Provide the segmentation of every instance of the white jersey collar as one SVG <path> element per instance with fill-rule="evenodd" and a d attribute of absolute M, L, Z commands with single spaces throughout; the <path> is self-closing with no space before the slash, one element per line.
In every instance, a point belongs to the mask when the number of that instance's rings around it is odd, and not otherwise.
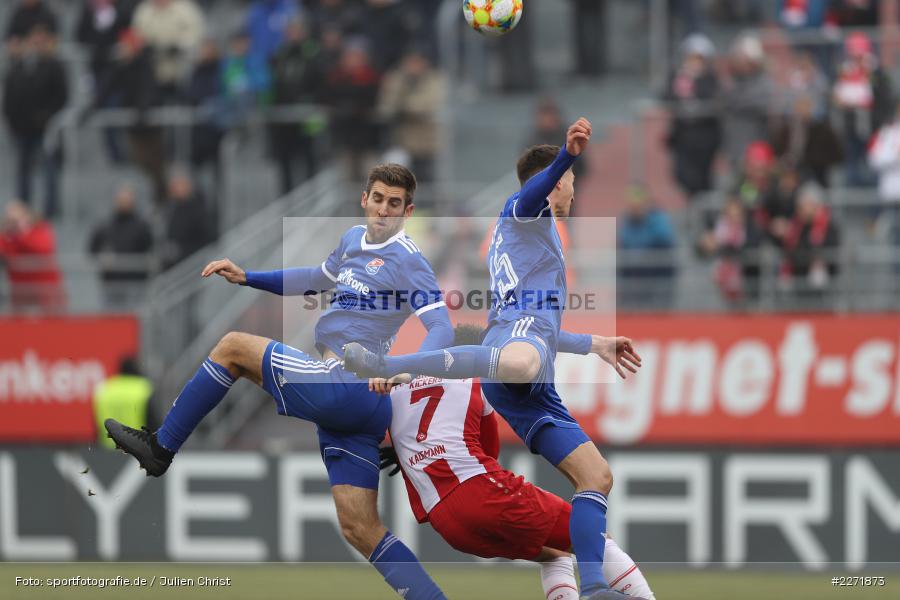
<path fill-rule="evenodd" d="M 384 242 L 377 244 L 371 244 L 366 242 L 366 234 L 365 232 L 361 238 L 361 249 L 365 251 L 372 250 L 380 250 L 393 243 L 406 235 L 405 233 L 405 229 L 401 229 L 400 231 Z"/>

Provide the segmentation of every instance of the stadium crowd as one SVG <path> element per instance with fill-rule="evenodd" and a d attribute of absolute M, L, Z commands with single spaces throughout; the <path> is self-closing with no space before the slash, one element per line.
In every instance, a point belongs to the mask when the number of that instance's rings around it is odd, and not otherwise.
<path fill-rule="evenodd" d="M 3 112 L 16 154 L 16 196 L 29 213 L 29 222 L 50 232 L 66 203 L 59 182 L 64 157 L 60 145 L 46 143 L 55 119 L 71 107 L 80 125 L 99 120 L 106 109 L 128 109 L 131 119 L 126 127 L 103 126 L 103 146 L 110 165 L 137 167 L 151 184 L 154 207 L 143 215 L 133 187 L 124 184 L 109 201 L 111 211 L 92 231 L 86 249 L 95 256 L 110 306 L 134 298 L 152 270 L 173 265 L 218 236 L 218 186 L 223 139 L 262 118 L 271 160 L 276 165 L 281 189 L 287 193 L 329 163 L 341 164 L 348 178 L 356 180 L 381 156 L 410 165 L 424 183 L 434 180 L 436 159 L 444 144 L 439 118 L 450 87 L 437 63 L 435 16 L 441 0 L 232 0 L 239 21 L 225 31 L 210 22 L 215 3 L 209 0 L 79 0 L 76 19 L 61 19 L 49 0 L 14 0 L 6 22 Z M 622 283 L 637 282 L 628 305 L 640 305 L 651 282 L 653 308 L 667 307 L 678 270 L 671 253 L 679 239 L 693 238 L 697 255 L 709 260 L 723 299 L 736 307 L 757 299 L 765 272 L 760 259 L 765 251 L 777 252 L 779 289 L 802 295 L 825 295 L 841 273 L 837 256 L 846 228 L 834 209 L 841 189 L 865 190 L 882 203 L 869 214 L 874 239 L 900 244 L 900 125 L 888 70 L 880 64 L 880 48 L 871 34 L 881 17 L 877 0 L 669 1 L 670 30 L 682 39 L 662 95 L 671 116 L 665 142 L 672 158 L 672 176 L 693 206 L 704 206 L 703 231 L 681 231 L 643 188 L 630 191 L 619 227 L 620 247 L 645 260 L 619 267 Z M 609 42 L 589 34 L 606 22 L 605 1 L 575 0 L 574 73 L 596 76 L 605 72 Z M 567 121 L 560 106 L 547 97 L 539 102 L 528 144 L 558 140 Z M 533 55 L 527 49 L 498 59 L 527 66 L 522 77 L 504 66 L 500 90 L 533 89 Z M 187 153 L 154 108 L 189 107 L 194 117 Z M 720 38 L 717 22 L 755 26 L 765 34 Z M 87 63 L 87 84 L 75 83 L 68 48 L 77 48 Z M 7 219 L 3 240 L 22 237 L 21 220 Z M 516 35 L 515 44 L 534 44 L 527 27 Z M 8 241 L 0 249 L 9 260 L 20 246 Z"/>
<path fill-rule="evenodd" d="M 281 190 L 287 192 L 312 176 L 331 159 L 345 167 L 347 178 L 358 179 L 383 153 L 412 166 L 423 182 L 431 181 L 441 140 L 438 116 L 446 95 L 444 78 L 434 66 L 436 56 L 434 18 L 441 0 L 257 0 L 231 3 L 241 21 L 228 32 L 214 31 L 207 19 L 214 2 L 194 0 L 82 0 L 74 26 L 66 28 L 47 0 L 14 0 L 5 29 L 7 64 L 4 75 L 3 112 L 16 152 L 16 197 L 49 229 L 61 213 L 59 181 L 63 157 L 61 145 L 47 143 L 48 132 L 65 107 L 74 108 L 82 126 L 107 109 L 130 109 L 131 115 L 128 127 L 103 127 L 103 145 L 111 166 L 135 166 L 150 180 L 156 208 L 148 217 L 137 214 L 133 189 L 120 189 L 112 203 L 115 211 L 90 237 L 89 251 L 98 255 L 103 282 L 144 279 L 147 264 L 128 265 L 128 254 L 153 252 L 160 266 L 170 266 L 217 236 L 216 226 L 197 228 L 197 223 L 216 222 L 220 148 L 227 134 L 241 130 L 250 119 L 264 119 L 271 160 L 277 165 Z M 153 108 L 192 107 L 194 118 L 187 157 L 179 154 L 172 128 L 153 118 Z M 87 97 L 79 97 L 71 91 L 74 75 L 70 57 L 62 58 L 60 48 L 78 48 L 87 61 Z M 119 228 L 126 222 L 141 230 L 136 240 Z M 42 202 L 32 187 L 37 174 L 44 185 Z M 116 257 L 125 258 L 125 266 L 114 267 Z M 150 238 L 143 234 L 153 220 Z"/>
<path fill-rule="evenodd" d="M 713 261 L 714 278 L 724 299 L 738 305 L 758 298 L 763 264 L 760 257 L 767 248 L 779 255 L 776 278 L 780 290 L 807 297 L 827 295 L 840 271 L 838 257 L 844 223 L 838 218 L 840 205 L 848 201 L 847 190 L 856 190 L 852 198 L 871 196 L 873 207 L 868 216 L 870 235 L 879 242 L 900 244 L 900 230 L 896 215 L 900 191 L 896 178 L 900 168 L 896 101 L 888 71 L 883 66 L 871 29 L 880 22 L 878 1 L 783 1 L 775 4 L 774 23 L 760 35 L 741 35 L 722 54 L 702 30 L 689 31 L 681 43 L 677 62 L 662 93 L 671 117 L 665 141 L 672 160 L 672 176 L 691 203 L 708 209 L 702 231 L 695 234 L 697 252 Z"/>

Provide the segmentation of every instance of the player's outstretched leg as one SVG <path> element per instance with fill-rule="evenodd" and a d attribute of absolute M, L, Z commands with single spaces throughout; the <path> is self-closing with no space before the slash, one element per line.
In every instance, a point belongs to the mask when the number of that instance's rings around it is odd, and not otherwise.
<path fill-rule="evenodd" d="M 463 379 L 475 377 L 495 379 L 500 349 L 483 346 L 460 346 L 434 351 L 398 356 L 386 356 L 373 353 L 357 343 L 351 343 L 344 346 L 344 368 L 362 378 L 377 377 L 384 377 L 388 378 L 401 373 L 411 373 L 448 379 Z"/>
<path fill-rule="evenodd" d="M 377 511 L 377 489 L 342 484 L 331 487 L 342 533 L 347 541 L 369 561 L 398 595 L 407 600 L 446 600 L 446 598 L 407 546 L 383 526 Z"/>
<path fill-rule="evenodd" d="M 605 533 L 606 529 L 607 496 L 612 486 L 612 477 L 608 464 L 591 441 L 584 441 L 572 450 L 573 430 L 554 426 L 545 426 L 539 430 L 532 440 L 532 447 L 537 449 L 569 479 L 575 487 L 569 524 L 571 543 L 578 561 L 581 593 L 584 597 L 591 598 L 599 592 L 609 590 L 610 586 L 604 576 L 603 566 L 606 543 Z M 612 595 L 600 596 L 597 598 L 622 598 L 614 591 Z M 583 441 L 587 439 L 580 430 L 576 430 Z"/>
<path fill-rule="evenodd" d="M 243 333 L 231 332 L 222 338 L 176 399 L 159 430 L 155 434 L 145 430 L 135 430 L 109 418 L 105 423 L 108 434 L 115 442 L 118 448 L 135 457 L 149 475 L 159 477 L 165 473 L 177 451 L 203 419 L 224 397 L 237 378 L 245 376 L 259 385 L 262 381 L 261 364 L 265 350 L 271 340 Z"/>
<path fill-rule="evenodd" d="M 501 347 L 475 345 L 457 346 L 444 349 L 398 356 L 387 356 L 375 354 L 357 343 L 346 344 L 344 348 L 344 368 L 362 378 L 379 377 L 389 378 L 404 373 L 452 379 L 465 379 L 477 377 L 512 383 L 530 383 L 540 374 L 541 356 L 532 344 L 525 342 L 514 342 Z"/>

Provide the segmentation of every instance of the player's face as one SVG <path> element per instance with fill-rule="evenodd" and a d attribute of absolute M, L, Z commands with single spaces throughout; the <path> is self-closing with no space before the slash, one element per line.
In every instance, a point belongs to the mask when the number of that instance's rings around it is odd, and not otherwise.
<path fill-rule="evenodd" d="M 575 176 L 570 168 L 563 176 L 560 180 L 558 185 L 553 191 L 550 196 L 550 204 L 552 212 L 557 219 L 563 219 L 569 216 L 574 199 L 574 186 Z"/>
<path fill-rule="evenodd" d="M 382 243 L 398 232 L 403 228 L 405 221 L 412 213 L 414 208 L 411 203 L 404 208 L 406 192 L 402 187 L 392 187 L 377 181 L 373 184 L 370 193 L 363 193 L 361 204 L 365 212 L 367 227 L 367 233 L 366 238 L 369 243 Z"/>

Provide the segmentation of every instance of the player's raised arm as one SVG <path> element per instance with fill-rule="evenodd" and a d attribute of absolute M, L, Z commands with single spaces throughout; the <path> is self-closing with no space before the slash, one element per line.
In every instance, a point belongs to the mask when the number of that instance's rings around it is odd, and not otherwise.
<path fill-rule="evenodd" d="M 642 359 L 634 349 L 632 340 L 626 337 L 609 337 L 586 334 L 575 334 L 561 329 L 558 340 L 558 352 L 586 355 L 591 354 L 596 354 L 613 367 L 622 379 L 626 377 L 625 370 L 635 373 L 642 363 Z"/>
<path fill-rule="evenodd" d="M 228 259 L 221 259 L 208 264 L 201 273 L 204 278 L 216 274 L 221 276 L 231 283 L 242 285 L 284 296 L 312 294 L 331 289 L 335 283 L 321 267 L 305 267 L 263 272 L 247 272 Z"/>
<path fill-rule="evenodd" d="M 587 119 L 581 118 L 571 125 L 567 132 L 566 145 L 560 151 L 553 163 L 524 183 L 519 195 L 515 209 L 515 216 L 519 218 L 531 218 L 538 217 L 545 209 L 547 205 L 547 198 L 563 176 L 572 166 L 578 157 L 582 154 L 590 140 L 592 133 L 592 125 Z"/>

